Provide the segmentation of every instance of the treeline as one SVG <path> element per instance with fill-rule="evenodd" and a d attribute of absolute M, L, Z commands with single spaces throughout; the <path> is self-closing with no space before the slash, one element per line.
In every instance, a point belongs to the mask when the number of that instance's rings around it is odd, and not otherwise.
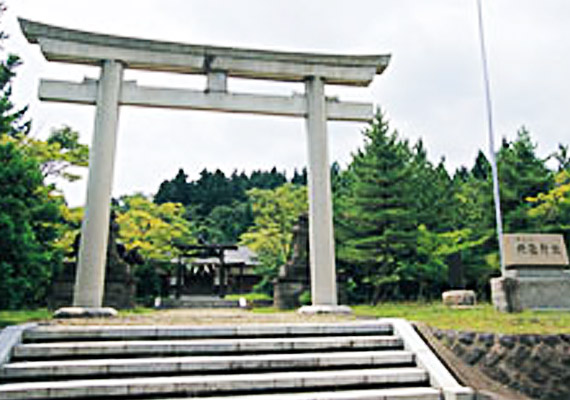
<path fill-rule="evenodd" d="M 219 169 L 213 172 L 204 169 L 197 180 L 191 182 L 182 168 L 173 179 L 162 182 L 154 198 L 154 203 L 161 204 L 170 202 L 184 204 L 187 219 L 194 223 L 201 239 L 208 242 L 221 243 L 238 242 L 240 237 L 253 223 L 252 201 L 248 193 L 251 189 L 272 190 L 278 188 L 288 182 L 285 172 L 279 172 L 275 167 L 268 171 L 257 170 L 248 174 L 235 171 L 228 177 Z M 294 184 L 306 184 L 307 172 L 305 168 L 301 172 L 295 171 L 290 182 Z"/>
<path fill-rule="evenodd" d="M 489 297 L 489 279 L 500 271 L 492 189 L 491 167 L 483 152 L 479 152 L 472 166 L 459 168 L 450 175 L 443 161 L 433 164 L 423 142 L 411 143 L 390 128 L 383 115 L 379 112 L 364 133 L 365 145 L 354 154 L 347 168 L 341 169 L 334 163 L 331 169 L 334 205 L 337 266 L 341 284 L 351 302 L 376 302 L 384 299 L 397 300 L 438 298 L 442 290 L 450 288 L 450 269 L 454 269 L 453 286 L 475 289 L 484 299 Z M 300 213 L 307 212 L 306 171 L 296 172 L 291 182 L 274 168 L 271 172 L 256 171 L 250 175 L 233 173 L 229 178 L 220 171 L 203 171 L 198 180 L 189 182 L 182 169 L 173 180 L 162 182 L 154 202 L 180 202 L 185 206 L 187 219 L 192 221 L 200 238 L 216 241 L 239 241 L 250 246 L 259 253 L 263 264 L 258 271 L 265 277 L 259 290 L 271 292 L 270 282 L 290 255 L 291 229 Z M 550 157 L 543 159 L 536 154 L 536 145 L 527 129 L 521 128 L 512 142 L 504 139 L 497 155 L 504 227 L 506 232 L 561 232 L 570 240 L 570 151 L 562 144 Z M 550 159 L 553 169 L 547 166 Z"/>

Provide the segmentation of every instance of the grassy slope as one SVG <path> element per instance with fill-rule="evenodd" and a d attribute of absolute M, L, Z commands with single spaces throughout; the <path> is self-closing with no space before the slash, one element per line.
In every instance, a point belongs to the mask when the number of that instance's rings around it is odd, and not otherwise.
<path fill-rule="evenodd" d="M 404 318 L 413 321 L 423 322 L 431 326 L 443 329 L 514 334 L 532 333 L 537 334 L 570 334 L 570 311 L 526 311 L 522 313 L 509 314 L 497 312 L 490 304 L 482 304 L 470 309 L 452 309 L 437 303 L 430 304 L 416 303 L 385 303 L 374 307 L 361 305 L 353 307 L 355 314 L 359 316 L 388 317 Z"/>

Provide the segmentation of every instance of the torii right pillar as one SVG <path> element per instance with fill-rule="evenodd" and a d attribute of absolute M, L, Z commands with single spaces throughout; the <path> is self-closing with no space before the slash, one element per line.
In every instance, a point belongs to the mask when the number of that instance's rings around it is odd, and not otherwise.
<path fill-rule="evenodd" d="M 335 256 L 331 192 L 330 169 L 328 153 L 326 100 L 324 90 L 324 80 L 319 77 L 311 77 L 305 83 L 305 94 L 307 102 L 307 113 L 308 173 L 309 207 L 309 247 L 310 261 L 312 306 L 302 306 L 298 312 L 310 314 L 321 313 L 351 313 L 350 307 L 338 305 L 337 298 Z"/>

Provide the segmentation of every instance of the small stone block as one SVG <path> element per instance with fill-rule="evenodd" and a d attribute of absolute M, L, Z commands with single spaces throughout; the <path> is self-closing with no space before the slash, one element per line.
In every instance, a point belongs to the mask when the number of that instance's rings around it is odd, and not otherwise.
<path fill-rule="evenodd" d="M 474 291 L 470 290 L 453 290 L 451 291 L 447 291 L 442 294 L 442 300 L 444 305 L 449 306 L 476 306 L 476 295 Z"/>
<path fill-rule="evenodd" d="M 118 316 L 118 312 L 114 309 L 109 307 L 92 308 L 82 307 L 64 307 L 55 311 L 53 317 L 57 319 L 84 318 L 110 318 Z"/>
<path fill-rule="evenodd" d="M 350 307 L 343 305 L 312 305 L 308 306 L 303 306 L 297 310 L 299 314 L 313 315 L 322 314 L 341 314 L 348 315 L 352 314 L 352 310 Z"/>

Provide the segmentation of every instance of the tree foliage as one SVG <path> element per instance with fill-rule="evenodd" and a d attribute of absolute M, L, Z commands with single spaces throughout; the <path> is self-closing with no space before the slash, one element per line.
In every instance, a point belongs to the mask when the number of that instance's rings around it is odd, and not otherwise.
<path fill-rule="evenodd" d="M 449 285 L 448 276 L 451 259 L 461 260 L 466 286 L 476 290 L 484 297 L 489 295 L 489 277 L 499 274 L 499 262 L 492 191 L 491 167 L 484 153 L 479 152 L 472 168 L 460 167 L 451 178 L 442 159 L 436 166 L 429 161 L 425 147 L 421 140 L 413 145 L 400 138 L 397 132 L 391 132 L 383 115 L 379 113 L 364 133 L 365 143 L 362 149 L 357 151 L 348 167 L 333 182 L 335 197 L 335 228 L 338 264 L 341 274 L 347 282 L 351 301 L 375 302 L 382 298 L 398 299 L 409 298 L 436 298 Z M 504 225 L 507 232 L 569 232 L 568 201 L 567 147 L 562 144 L 552 158 L 556 159 L 559 171 L 555 182 L 545 160 L 538 157 L 530 133 L 523 126 L 513 141 L 504 140 L 497 155 Z"/>
<path fill-rule="evenodd" d="M 251 189 L 248 193 L 252 203 L 254 223 L 240 238 L 241 243 L 248 246 L 257 253 L 261 263 L 260 272 L 263 277 L 260 289 L 266 291 L 270 291 L 269 283 L 276 277 L 279 267 L 285 263 L 290 255 L 293 236 L 292 229 L 301 214 L 306 213 L 308 208 L 307 201 L 307 187 L 287 183 L 274 189 Z"/>
<path fill-rule="evenodd" d="M 13 79 L 16 75 L 16 68 L 21 65 L 21 60 L 17 55 L 9 54 L 5 59 L 0 62 L 0 132 L 9 136 L 26 135 L 29 133 L 31 126 L 31 121 L 26 119 L 27 106 L 17 110 L 11 99 Z M 0 40 L 5 39 L 7 36 L 2 32 L 0 35 Z M 3 3 L 0 3 L 0 13 L 4 11 Z"/>
<path fill-rule="evenodd" d="M 0 309 L 30 307 L 45 303 L 46 289 L 54 264 L 59 263 L 58 254 L 51 245 L 57 235 L 55 224 L 59 217 L 59 201 L 49 196 L 49 191 L 43 184 L 43 178 L 36 160 L 27 157 L 19 151 L 15 143 L 0 143 L 0 277 L 0 294 Z"/>
<path fill-rule="evenodd" d="M 340 214 L 337 218 L 344 221 L 339 229 L 342 238 L 339 242 L 338 257 L 346 267 L 345 275 L 349 275 L 353 285 L 357 285 L 361 293 L 365 293 L 368 300 L 374 302 L 395 288 L 401 277 L 399 273 L 404 264 L 415 257 L 416 226 L 417 222 L 410 190 L 411 178 L 411 153 L 406 142 L 401 141 L 395 132 L 390 133 L 388 125 L 380 112 L 369 128 L 364 131 L 366 141 L 363 149 L 355 154 L 349 169 L 352 176 L 349 187 L 341 201 Z"/>
<path fill-rule="evenodd" d="M 211 172 L 205 169 L 200 173 L 199 179 L 190 182 L 186 173 L 181 168 L 173 179 L 162 182 L 153 200 L 158 204 L 169 202 L 177 202 L 183 204 L 187 210 L 186 218 L 195 224 L 201 238 L 208 242 L 226 243 L 237 242 L 240 236 L 253 224 L 252 205 L 247 193 L 250 189 L 274 189 L 286 183 L 287 179 L 284 173 L 278 172 L 275 167 L 268 171 L 254 171 L 249 175 L 235 171 L 228 178 L 222 171 L 218 170 Z M 294 179 L 302 181 L 302 175 Z"/>
<path fill-rule="evenodd" d="M 21 134 L 16 134 L 11 136 L 5 135 L 2 140 L 5 142 L 13 142 L 26 157 L 33 158 L 38 162 L 43 178 L 54 182 L 60 178 L 72 182 L 82 178 L 77 172 L 77 167 L 88 167 L 89 151 L 89 146 L 79 143 L 79 133 L 68 126 L 64 126 L 59 129 L 53 129 L 46 141 Z"/>
<path fill-rule="evenodd" d="M 45 184 L 39 157 L 28 152 L 24 142 L 31 140 L 28 136 L 31 124 L 26 115 L 27 107 L 17 109 L 11 100 L 13 79 L 16 75 L 16 69 L 21 63 L 17 55 L 7 55 L 0 63 L 0 294 L 0 309 L 11 309 L 44 305 L 52 271 L 61 263 L 62 254 L 55 245 L 59 235 L 60 210 L 63 205 L 62 199 L 52 193 L 52 187 Z M 6 39 L 6 35 L 0 31 L 0 40 Z M 0 1 L 0 12 L 4 11 L 4 4 Z"/>
<path fill-rule="evenodd" d="M 184 218 L 185 208 L 179 203 L 165 203 L 158 205 L 141 194 L 123 196 L 120 200 L 117 210 L 117 222 L 120 226 L 119 237 L 125 246 L 127 250 L 137 249 L 143 257 L 151 260 L 168 262 L 179 255 L 176 247 L 176 243 L 190 244 L 196 241 L 192 224 Z"/>

